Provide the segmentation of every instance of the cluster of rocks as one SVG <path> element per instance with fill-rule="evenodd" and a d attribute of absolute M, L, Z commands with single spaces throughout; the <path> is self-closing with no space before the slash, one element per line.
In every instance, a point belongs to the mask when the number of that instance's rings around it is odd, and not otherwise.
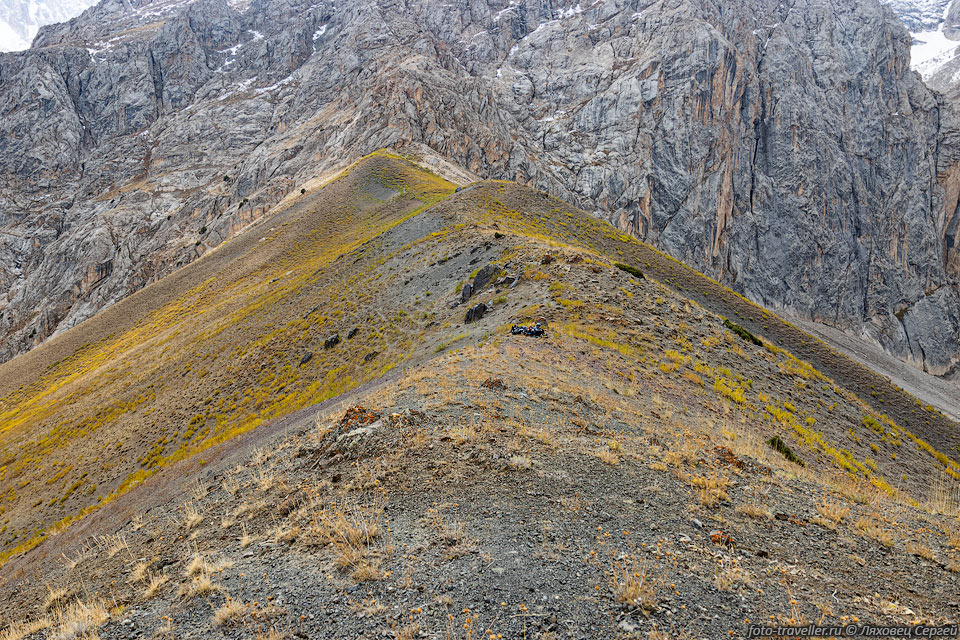
<path fill-rule="evenodd" d="M 328 350 L 335 348 L 341 341 L 340 333 L 334 333 L 325 339 L 323 348 Z M 298 366 L 302 366 L 306 364 L 313 358 L 313 352 L 307 352 L 302 357 Z M 347 339 L 349 340 L 355 337 L 359 331 L 359 327 L 354 327 L 349 330 L 347 334 Z M 367 355 L 364 360 L 366 362 L 373 358 L 376 354 L 375 352 Z"/>
<path fill-rule="evenodd" d="M 492 264 L 488 264 L 478 270 L 472 281 L 464 284 L 461 289 L 459 298 L 451 301 L 451 308 L 468 302 L 474 294 L 478 293 L 493 282 L 499 292 L 500 287 L 513 288 L 520 280 L 520 275 L 504 275 L 494 280 L 496 276 L 502 272 L 502 268 Z M 467 311 L 465 317 L 465 323 L 470 323 L 481 319 L 492 307 L 486 303 L 480 302 L 470 307 Z"/>

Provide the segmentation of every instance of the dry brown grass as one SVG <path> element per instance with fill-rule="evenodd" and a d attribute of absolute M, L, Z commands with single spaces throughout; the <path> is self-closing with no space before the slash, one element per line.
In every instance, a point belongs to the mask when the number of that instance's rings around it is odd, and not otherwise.
<path fill-rule="evenodd" d="M 420 625 L 417 623 L 412 623 L 393 631 L 393 636 L 394 640 L 412 640 L 418 636 L 420 631 Z"/>
<path fill-rule="evenodd" d="M 960 483 L 947 475 L 943 470 L 932 481 L 929 487 L 927 499 L 922 507 L 930 513 L 949 516 L 955 518 L 960 518 Z"/>
<path fill-rule="evenodd" d="M 727 592 L 735 590 L 738 585 L 750 585 L 750 578 L 746 571 L 742 569 L 736 559 L 731 558 L 727 558 L 717 567 L 714 578 L 714 584 L 718 590 Z"/>
<path fill-rule="evenodd" d="M 193 484 L 192 489 L 192 494 L 195 500 L 199 502 L 207 496 L 208 492 L 206 485 L 202 483 L 199 479 L 196 479 Z"/>
<path fill-rule="evenodd" d="M 862 535 L 867 538 L 873 540 L 886 547 L 892 547 L 894 543 L 894 538 L 892 532 L 884 527 L 878 520 L 872 518 L 862 517 L 857 520 L 855 526 L 856 530 Z"/>
<path fill-rule="evenodd" d="M 647 640 L 694 640 L 694 636 L 690 634 L 690 632 L 685 629 L 678 630 L 673 628 L 669 631 L 659 629 L 655 624 L 652 629 L 648 632 Z"/>
<path fill-rule="evenodd" d="M 821 516 L 838 524 L 849 514 L 851 508 L 839 503 L 833 503 L 824 501 L 817 505 L 816 509 Z"/>
<path fill-rule="evenodd" d="M 275 542 L 280 543 L 289 543 L 294 541 L 299 537 L 301 530 L 299 526 L 293 525 L 282 526 L 278 525 L 274 530 L 272 536 Z"/>
<path fill-rule="evenodd" d="M 204 519 L 197 508 L 192 502 L 189 502 L 184 505 L 184 523 L 187 529 L 191 530 L 198 526 Z"/>
<path fill-rule="evenodd" d="M 461 445 L 478 441 L 480 434 L 472 422 L 454 425 L 445 433 L 451 438 L 455 445 Z"/>
<path fill-rule="evenodd" d="M 960 550 L 960 522 L 951 522 L 945 528 L 945 533 L 948 547 L 955 550 Z"/>
<path fill-rule="evenodd" d="M 239 623 L 246 615 L 247 609 L 243 604 L 227 595 L 225 602 L 214 611 L 213 622 L 216 626 L 229 626 Z"/>
<path fill-rule="evenodd" d="M 65 588 L 54 588 L 48 585 L 47 587 L 48 593 L 44 601 L 43 609 L 48 611 L 56 607 L 62 607 L 71 594 L 69 590 Z"/>
<path fill-rule="evenodd" d="M 380 568 L 379 560 L 375 558 L 365 558 L 357 561 L 352 565 L 352 569 L 350 573 L 351 577 L 357 582 L 372 581 L 379 580 L 385 576 Z"/>
<path fill-rule="evenodd" d="M 95 538 L 96 545 L 106 554 L 108 558 L 112 558 L 122 551 L 128 549 L 125 537 L 121 534 L 102 536 Z"/>
<path fill-rule="evenodd" d="M 932 561 L 934 560 L 934 554 L 932 550 L 919 542 L 908 541 L 905 546 L 907 553 Z"/>
<path fill-rule="evenodd" d="M 50 627 L 52 623 L 47 619 L 39 619 L 29 621 L 13 622 L 0 632 L 0 640 L 21 640 L 25 637 L 30 636 Z"/>
<path fill-rule="evenodd" d="M 636 608 L 645 615 L 649 615 L 658 610 L 659 606 L 659 600 L 657 590 L 658 582 L 649 575 L 645 564 L 631 556 L 626 558 L 614 560 L 608 574 L 610 587 L 616 602 Z"/>
<path fill-rule="evenodd" d="M 273 487 L 277 485 L 277 476 L 272 467 L 259 464 L 255 464 L 256 468 L 253 477 L 254 482 L 260 491 L 264 493 L 269 492 Z"/>
<path fill-rule="evenodd" d="M 222 481 L 222 485 L 223 490 L 233 496 L 237 494 L 239 490 L 239 483 L 235 476 L 231 474 L 226 474 Z"/>
<path fill-rule="evenodd" d="M 169 580 L 168 575 L 161 573 L 156 575 L 148 574 L 149 577 L 147 581 L 147 585 L 144 591 L 144 598 L 149 599 L 155 597 Z"/>
<path fill-rule="evenodd" d="M 184 571 L 186 577 L 191 578 L 207 572 L 207 563 L 203 556 L 199 554 L 194 554 L 187 564 Z"/>
<path fill-rule="evenodd" d="M 755 519 L 763 520 L 772 518 L 772 515 L 770 511 L 761 505 L 753 503 L 744 503 L 736 507 L 736 511 Z"/>
<path fill-rule="evenodd" d="M 210 575 L 215 573 L 219 573 L 234 566 L 234 561 L 227 559 L 222 559 L 211 560 L 199 553 L 195 553 L 190 558 L 184 570 L 185 577 L 189 578 L 193 578 L 204 575 Z"/>
<path fill-rule="evenodd" d="M 671 466 L 693 465 L 699 458 L 699 449 L 692 438 L 682 437 L 663 453 L 662 458 L 663 462 Z M 684 427 L 679 427 L 682 433 L 686 431 Z M 684 433 L 685 436 L 690 434 Z"/>
<path fill-rule="evenodd" d="M 72 640 L 76 639 L 91 640 L 98 637 L 96 632 L 99 627 L 109 619 L 109 613 L 103 601 L 99 600 L 93 600 L 86 602 L 76 600 L 64 609 L 57 611 L 56 638 L 60 640 Z"/>
<path fill-rule="evenodd" d="M 189 582 L 182 585 L 179 590 L 180 595 L 189 598 L 206 596 L 221 590 L 223 587 L 213 582 L 212 577 L 206 573 L 192 577 Z"/>
<path fill-rule="evenodd" d="M 263 500 L 256 500 L 254 501 L 246 501 L 242 503 L 234 510 L 233 515 L 234 518 L 240 518 L 245 517 L 249 519 L 253 518 L 257 513 L 263 510 L 266 506 L 266 502 Z"/>
<path fill-rule="evenodd" d="M 466 543 L 467 539 L 465 525 L 461 522 L 456 521 L 452 522 L 445 520 L 438 509 L 431 509 L 427 512 L 430 515 L 431 523 L 437 533 L 440 543 L 447 547 L 457 547 Z"/>
<path fill-rule="evenodd" d="M 151 565 L 151 563 L 144 561 L 140 561 L 136 563 L 131 571 L 130 577 L 128 581 L 132 583 L 142 582 L 146 581 L 148 570 Z"/>
<path fill-rule="evenodd" d="M 850 512 L 850 508 L 840 503 L 824 501 L 815 506 L 819 515 L 812 518 L 811 521 L 824 527 L 830 529 L 835 529 Z"/>
<path fill-rule="evenodd" d="M 729 500 L 728 490 L 732 483 L 729 479 L 721 475 L 716 471 L 706 476 L 691 475 L 677 469 L 675 473 L 679 479 L 695 488 L 698 501 L 702 504 L 709 507 L 715 506 L 721 502 Z"/>
<path fill-rule="evenodd" d="M 620 456 L 615 452 L 606 447 L 593 453 L 594 456 L 604 463 L 613 466 L 619 464 L 620 460 Z"/>
<path fill-rule="evenodd" d="M 377 560 L 373 557 L 377 554 L 376 542 L 381 533 L 381 523 L 383 505 L 381 497 L 366 505 L 361 505 L 344 502 L 334 502 L 316 511 L 310 523 L 302 529 L 301 541 L 309 546 L 322 546 L 330 548 L 334 554 L 334 563 L 340 570 L 349 571 L 357 581 L 377 579 L 382 576 Z"/>
<path fill-rule="evenodd" d="M 272 452 L 264 447 L 257 447 L 253 452 L 251 458 L 251 462 L 254 467 L 262 467 L 272 456 Z"/>
<path fill-rule="evenodd" d="M 528 456 L 524 455 L 516 455 L 511 457 L 509 463 L 510 467 L 516 470 L 521 471 L 531 470 L 535 466 L 535 462 Z"/>

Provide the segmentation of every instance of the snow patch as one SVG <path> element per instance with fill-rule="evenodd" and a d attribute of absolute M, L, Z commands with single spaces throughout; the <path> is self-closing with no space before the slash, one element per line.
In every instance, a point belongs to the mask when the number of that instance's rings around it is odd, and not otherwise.
<path fill-rule="evenodd" d="M 290 83 L 294 79 L 292 74 L 272 85 L 256 89 L 257 93 L 264 93 L 273 91 Z"/>
<path fill-rule="evenodd" d="M 41 26 L 66 21 L 78 15 L 95 3 L 96 0 L 13 0 L 0 3 L 0 51 L 18 51 L 28 49 Z"/>
<path fill-rule="evenodd" d="M 546 123 L 551 122 L 564 118 L 568 113 L 564 110 L 558 110 L 552 115 L 537 119 L 539 120 L 537 121 Z"/>
<path fill-rule="evenodd" d="M 913 33 L 913 45 L 911 49 L 911 67 L 918 72 L 925 81 L 933 75 L 945 64 L 956 57 L 957 48 L 960 47 L 960 41 L 948 39 L 943 32 L 942 24 L 935 30 Z"/>

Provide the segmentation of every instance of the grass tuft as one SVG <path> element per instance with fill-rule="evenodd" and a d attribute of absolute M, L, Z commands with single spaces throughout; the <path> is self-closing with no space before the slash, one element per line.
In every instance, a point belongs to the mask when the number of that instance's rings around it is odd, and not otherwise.
<path fill-rule="evenodd" d="M 803 467 L 805 466 L 804 461 L 792 451 L 792 449 L 778 436 L 774 436 L 767 441 L 767 442 L 771 447 L 782 455 L 789 461 Z"/>

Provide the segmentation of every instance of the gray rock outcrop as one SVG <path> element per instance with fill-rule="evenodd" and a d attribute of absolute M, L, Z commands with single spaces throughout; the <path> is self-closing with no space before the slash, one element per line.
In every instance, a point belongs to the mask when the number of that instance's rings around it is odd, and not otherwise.
<path fill-rule="evenodd" d="M 960 354 L 957 237 L 960 180 L 959 123 L 941 96 L 929 90 L 909 67 L 909 35 L 889 9 L 872 0 L 835 3 L 819 0 L 626 1 L 464 0 L 331 1 L 257 0 L 245 7 L 215 0 L 188 3 L 105 0 L 68 23 L 43 28 L 29 52 L 0 55 L 0 286 L 0 357 L 8 358 L 213 248 L 266 215 L 276 202 L 338 165 L 381 147 L 427 148 L 477 174 L 526 182 L 590 210 L 772 309 L 787 309 L 875 341 L 890 352 L 935 374 L 950 371 Z"/>

